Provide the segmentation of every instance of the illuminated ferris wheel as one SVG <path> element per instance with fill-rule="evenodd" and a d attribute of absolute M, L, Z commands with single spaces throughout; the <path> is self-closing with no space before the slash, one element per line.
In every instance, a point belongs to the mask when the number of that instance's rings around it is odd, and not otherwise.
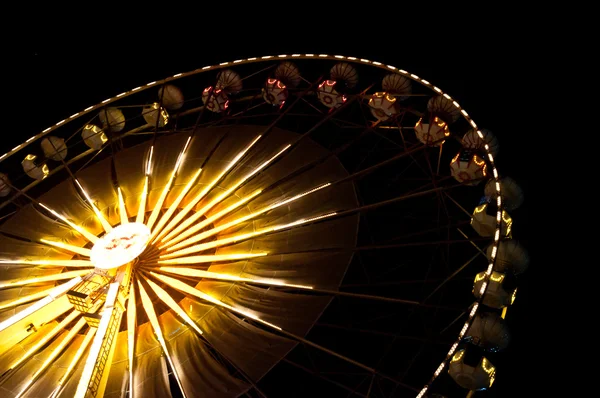
<path fill-rule="evenodd" d="M 221 397 L 305 396 L 311 391 L 330 396 L 384 397 L 465 395 L 491 387 L 496 375 L 494 360 L 508 344 L 507 309 L 515 300 L 517 276 L 528 267 L 528 254 L 512 235 L 512 211 L 520 206 L 524 195 L 515 181 L 496 170 L 497 140 L 491 132 L 477 126 L 458 102 L 432 83 L 398 68 L 365 59 L 321 54 L 294 54 L 243 59 L 202 68 L 137 87 L 85 109 L 35 135 L 0 158 L 0 387 L 17 397 L 141 397 L 148 396 Z"/>

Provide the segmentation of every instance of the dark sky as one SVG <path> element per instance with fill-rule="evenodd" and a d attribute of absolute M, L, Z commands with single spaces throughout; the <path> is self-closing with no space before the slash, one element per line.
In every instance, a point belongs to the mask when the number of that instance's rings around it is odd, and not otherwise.
<path fill-rule="evenodd" d="M 351 34 L 339 28 L 329 35 L 313 32 L 305 36 L 295 38 L 253 31 L 250 38 L 242 34 L 233 35 L 237 40 L 220 40 L 219 31 L 208 32 L 208 39 L 199 31 L 184 41 L 166 36 L 154 43 L 146 32 L 123 41 L 116 37 L 103 40 L 91 38 L 88 47 L 73 46 L 69 36 L 56 41 L 40 38 L 39 42 L 31 42 L 11 53 L 6 94 L 10 102 L 3 110 L 10 119 L 4 131 L 3 152 L 52 124 L 88 106 L 138 85 L 210 64 L 253 56 L 300 52 L 339 54 L 366 58 L 397 66 L 432 82 L 457 99 L 479 125 L 495 133 L 501 144 L 498 162 L 500 173 L 515 178 L 525 190 L 525 203 L 515 214 L 514 234 L 530 251 L 533 258 L 529 271 L 520 281 L 519 295 L 508 316 L 513 334 L 513 342 L 504 354 L 497 381 L 491 392 L 482 395 L 489 397 L 523 396 L 532 390 L 528 373 L 533 364 L 536 335 L 534 324 L 531 282 L 540 271 L 530 244 L 531 228 L 527 213 L 533 204 L 527 198 L 534 172 L 528 163 L 528 126 L 520 122 L 525 106 L 523 97 L 525 76 L 520 74 L 519 52 L 523 47 L 514 34 L 506 35 L 491 29 L 465 29 L 421 36 L 416 29 L 410 34 L 389 35 L 383 30 L 366 24 Z"/>

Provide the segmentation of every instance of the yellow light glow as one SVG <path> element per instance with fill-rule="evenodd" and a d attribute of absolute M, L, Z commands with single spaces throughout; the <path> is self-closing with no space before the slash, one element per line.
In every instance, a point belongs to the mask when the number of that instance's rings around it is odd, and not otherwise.
<path fill-rule="evenodd" d="M 216 205 L 228 197 L 245 182 L 249 180 L 287 150 L 291 145 L 288 144 L 276 154 L 240 179 L 225 191 L 217 196 L 172 231 L 166 238 L 167 239 L 179 234 L 187 229 L 195 223 L 211 209 Z"/>
<path fill-rule="evenodd" d="M 74 310 L 50 331 L 44 335 L 22 355 L 19 359 L 14 362 L 9 366 L 9 370 L 14 369 L 35 354 L 45 345 L 58 334 L 64 330 L 67 325 L 68 325 L 79 316 L 82 315 L 77 311 Z"/>
<path fill-rule="evenodd" d="M 150 238 L 151 242 L 156 236 L 160 232 L 164 226 L 169 220 L 177 209 L 179 205 L 193 186 L 198 178 L 202 170 L 200 167 L 180 193 L 176 199 L 169 207 L 165 213 L 160 219 L 157 225 L 152 229 L 152 233 Z"/>
<path fill-rule="evenodd" d="M 96 217 L 101 224 L 105 232 L 110 232 L 112 230 L 112 226 L 108 222 L 100 211 L 96 206 L 89 195 L 77 179 L 74 180 L 84 195 L 89 204 L 94 212 L 96 216 Z"/>
<path fill-rule="evenodd" d="M 146 278 L 145 279 L 160 299 L 172 309 L 177 315 L 183 319 L 186 324 L 194 329 L 198 334 L 203 334 L 202 330 L 195 323 L 166 291 L 150 280 Z"/>
<path fill-rule="evenodd" d="M 184 390 L 182 386 L 178 372 L 173 363 L 159 324 L 152 301 L 139 281 L 138 282 L 138 287 L 143 308 L 144 308 L 155 334 L 157 340 L 161 346 L 177 382 L 183 397 L 186 397 Z"/>
<path fill-rule="evenodd" d="M 54 361 L 73 339 L 86 324 L 85 318 L 80 318 L 78 322 L 74 325 L 65 337 L 53 350 L 50 354 L 38 369 L 31 377 L 26 383 L 21 390 L 14 398 L 20 398 L 39 377 Z"/>
<path fill-rule="evenodd" d="M 163 189 L 146 224 L 151 231 L 152 228 L 157 219 L 159 214 L 162 209 L 163 204 L 171 188 L 173 182 L 182 163 L 186 153 L 189 144 L 192 136 L 189 136 L 182 150 L 179 155 L 172 171 L 169 179 L 167 183 Z"/>
<path fill-rule="evenodd" d="M 119 286 L 119 282 L 114 282 L 109 285 L 109 287 L 104 305 L 101 319 L 87 357 L 74 397 L 77 398 L 85 398 L 100 352 L 107 331 L 111 320 L 118 292 Z"/>
<path fill-rule="evenodd" d="M 128 362 L 129 384 L 129 397 L 134 398 L 134 376 L 133 369 L 134 363 L 135 345 L 136 323 L 136 308 L 134 284 L 131 282 L 129 293 L 127 308 L 127 326 Z"/>
<path fill-rule="evenodd" d="M 212 255 L 202 255 L 161 260 L 158 261 L 159 264 L 188 264 L 205 263 L 225 261 L 238 260 L 259 257 L 267 255 L 266 251 L 259 253 L 244 253 L 234 254 Z M 159 257 L 163 259 L 163 256 Z"/>
<path fill-rule="evenodd" d="M 146 176 L 149 176 L 151 172 L 152 159 L 153 155 L 153 144 L 150 148 L 149 155 L 146 167 Z"/>
<path fill-rule="evenodd" d="M 18 259 L 16 260 L 0 260 L 0 264 L 24 264 L 28 265 L 51 266 L 76 267 L 94 267 L 90 260 L 32 260 Z"/>
<path fill-rule="evenodd" d="M 149 180 L 148 176 L 146 176 L 142 192 L 140 199 L 140 203 L 138 209 L 136 220 L 137 223 L 144 223 L 144 219 L 146 208 L 146 204 L 148 192 L 148 188 Z"/>
<path fill-rule="evenodd" d="M 80 254 L 84 256 L 89 257 L 91 253 L 90 249 L 80 247 L 68 244 L 58 241 L 53 241 L 44 239 L 40 239 L 41 242 L 69 251 L 73 253 L 75 253 Z"/>
<path fill-rule="evenodd" d="M 92 248 L 90 258 L 92 263 L 96 268 L 105 269 L 112 269 L 117 268 L 132 261 L 140 255 L 145 249 L 148 243 L 150 235 L 150 231 L 146 225 L 139 223 L 128 223 L 117 226 L 110 232 L 104 235 Z"/>
<path fill-rule="evenodd" d="M 227 229 L 254 218 L 269 211 L 292 202 L 312 193 L 320 190 L 331 185 L 331 183 L 326 183 L 317 187 L 287 199 L 265 207 L 250 214 L 239 218 L 211 229 L 186 240 L 167 249 L 167 251 L 173 251 L 199 241 L 207 238 Z M 165 242 L 161 248 L 170 246 L 180 241 L 196 231 L 189 233 L 187 231 L 169 241 Z M 218 213 L 204 220 L 209 222 L 205 224 L 208 225 L 224 215 Z M 163 241 L 167 239 L 166 237 Z"/>
<path fill-rule="evenodd" d="M 87 348 L 92 341 L 98 328 L 90 327 L 87 332 L 82 343 L 78 349 L 75 354 L 62 377 L 58 380 L 57 386 L 50 397 L 51 398 L 56 398 L 61 391 L 63 386 L 69 378 L 77 365 L 79 361 L 83 356 Z"/>
<path fill-rule="evenodd" d="M 261 193 L 261 190 L 257 190 L 251 194 L 246 196 L 224 209 L 200 222 L 178 235 L 167 241 L 167 236 L 162 240 L 166 243 L 159 248 L 164 248 L 176 243 L 197 232 L 243 205 Z M 201 239 L 195 240 L 195 236 L 168 250 L 174 250 L 175 248 L 184 247 Z"/>
<path fill-rule="evenodd" d="M 261 137 L 261 135 L 259 135 L 245 148 L 240 152 L 236 156 L 215 179 L 214 179 L 179 212 L 176 217 L 172 219 L 155 239 L 159 239 L 170 231 L 181 222 L 200 200 L 206 196 L 212 189 L 247 152 Z"/>
<path fill-rule="evenodd" d="M 90 270 L 76 270 L 62 273 L 58 273 L 54 274 L 28 278 L 10 280 L 0 283 L 0 289 L 12 287 L 23 286 L 33 284 L 69 279 L 79 276 L 85 275 L 91 272 Z"/>
<path fill-rule="evenodd" d="M 119 186 L 118 188 L 118 194 L 119 208 L 119 212 L 121 223 L 122 224 L 126 224 L 130 221 L 128 221 L 128 216 L 121 188 Z"/>
<path fill-rule="evenodd" d="M 265 285 L 291 287 L 301 289 L 312 290 L 313 286 L 290 284 L 282 281 L 271 279 L 260 279 L 248 278 L 207 271 L 196 269 L 181 267 L 159 267 L 158 270 L 177 275 L 211 279 L 232 281 L 253 283 Z"/>
<path fill-rule="evenodd" d="M 215 298 L 188 285 L 183 282 L 173 278 L 153 272 L 150 272 L 153 276 L 174 288 L 188 294 L 217 305 L 244 316 L 281 331 L 282 329 L 278 326 L 263 320 L 246 310 L 233 307 Z"/>
<path fill-rule="evenodd" d="M 78 276 L 63 284 L 48 290 L 45 290 L 47 296 L 9 318 L 1 322 L 0 323 L 0 332 L 11 326 L 17 322 L 32 314 L 63 295 L 70 289 L 82 281 L 82 277 Z"/>
<path fill-rule="evenodd" d="M 160 256 L 160 258 L 173 258 L 192 253 L 206 250 L 234 243 L 252 238 L 272 232 L 283 230 L 318 220 L 331 217 L 338 213 L 335 212 L 330 213 L 310 218 L 298 220 L 291 223 L 273 226 L 249 233 L 236 235 L 234 236 L 196 245 L 177 251 Z"/>
<path fill-rule="evenodd" d="M 456 362 L 460 361 L 463 357 L 465 353 L 465 350 L 458 350 L 453 356 L 451 360 L 451 362 Z"/>
<path fill-rule="evenodd" d="M 68 220 L 64 217 L 52 209 L 41 203 L 39 203 L 40 205 L 41 206 L 54 215 L 66 223 L 73 229 L 78 232 L 91 242 L 94 243 L 98 240 L 98 239 L 99 238 L 92 234 L 88 231 L 81 227 L 76 225 Z"/>

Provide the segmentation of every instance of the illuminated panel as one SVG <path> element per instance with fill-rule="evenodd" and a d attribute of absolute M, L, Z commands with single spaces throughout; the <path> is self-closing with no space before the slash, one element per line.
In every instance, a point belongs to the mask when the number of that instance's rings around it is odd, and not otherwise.
<path fill-rule="evenodd" d="M 91 250 L 91 262 L 96 268 L 105 269 L 113 269 L 128 263 L 132 261 L 140 255 L 146 248 L 150 235 L 150 230 L 146 225 L 139 223 L 128 223 L 117 226 L 110 232 L 106 234 L 95 244 Z"/>
<path fill-rule="evenodd" d="M 8 301 L 0 304 L 0 310 L 2 310 L 20 305 L 28 303 L 32 301 L 40 299 L 48 296 L 49 294 L 54 288 L 50 288 L 45 290 L 28 295 L 20 297 L 14 300 Z"/>
<path fill-rule="evenodd" d="M 211 229 L 188 239 L 167 249 L 167 251 L 172 251 L 189 245 L 214 235 L 222 231 L 254 218 L 269 211 L 299 199 L 307 195 L 329 186 L 331 185 L 331 183 L 327 183 L 287 199 L 265 207 L 250 214 L 239 218 Z M 160 247 L 163 248 L 175 244 L 191 234 L 196 232 L 194 227 L 188 231 L 184 232 L 170 241 L 166 242 Z M 220 212 L 208 218 L 200 224 L 206 223 L 208 225 L 224 215 Z M 228 207 L 223 212 L 226 210 L 230 211 Z"/>
<path fill-rule="evenodd" d="M 51 398 L 56 398 L 61 392 L 62 388 L 69 378 L 73 372 L 79 361 L 81 359 L 96 333 L 97 329 L 91 326 L 88 330 L 82 343 L 75 354 L 67 368 L 65 372 L 58 382 L 57 386 L 50 397 Z"/>
<path fill-rule="evenodd" d="M 121 188 L 119 186 L 118 188 L 118 192 L 119 212 L 120 216 L 121 224 L 126 224 L 130 221 L 128 221 L 128 216 Z"/>
<path fill-rule="evenodd" d="M 259 135 L 244 149 L 236 155 L 236 156 L 215 179 L 214 179 L 187 205 L 183 208 L 177 216 L 172 220 L 167 225 L 155 239 L 159 239 L 170 231 L 181 222 L 184 218 L 196 205 L 227 173 L 246 153 L 261 137 L 261 135 Z"/>
<path fill-rule="evenodd" d="M 281 331 L 282 329 L 276 325 L 263 320 L 246 310 L 233 307 L 215 298 L 188 285 L 181 281 L 164 275 L 161 275 L 151 272 L 153 276 L 174 288 L 188 294 L 222 307 L 229 309 L 229 310 L 257 321 L 271 327 Z"/>
<path fill-rule="evenodd" d="M 72 328 L 65 337 L 59 344 L 49 355 L 38 370 L 36 371 L 26 383 L 21 390 L 14 398 L 20 398 L 28 389 L 50 365 L 59 355 L 71 342 L 73 339 L 86 324 L 85 319 L 81 318 Z"/>
<path fill-rule="evenodd" d="M 162 348 L 164 353 L 173 373 L 178 384 L 183 397 L 185 398 L 186 396 L 184 391 L 177 371 L 173 363 L 164 339 L 152 302 L 150 298 L 143 287 L 138 280 L 138 288 L 140 293 L 141 301 L 152 327 L 154 331 L 155 336 Z"/>
<path fill-rule="evenodd" d="M 201 230 L 217 220 L 243 205 L 261 193 L 261 190 L 258 190 L 243 198 L 217 213 L 196 224 L 192 227 L 171 239 L 164 238 L 163 241 L 166 241 L 164 245 L 160 246 L 161 249 L 170 246 L 195 233 Z M 201 235 L 198 235 L 184 241 L 181 245 L 176 245 L 176 247 L 182 247 L 197 242 L 196 237 Z"/>
<path fill-rule="evenodd" d="M 201 330 L 195 323 L 187 314 L 166 291 L 156 284 L 149 279 L 145 278 L 145 279 L 160 299 L 166 304 L 180 317 L 191 327 L 199 334 L 204 334 Z"/>
<path fill-rule="evenodd" d="M 76 277 L 70 281 L 46 291 L 48 295 L 46 297 L 0 323 L 0 332 L 12 325 L 37 311 L 66 293 L 70 289 L 77 284 L 82 281 L 82 277 Z"/>
<path fill-rule="evenodd" d="M 172 259 L 162 260 L 157 261 L 160 264 L 189 264 L 206 263 L 223 261 L 238 260 L 259 257 L 267 255 L 266 251 L 259 253 L 246 253 L 234 254 L 212 255 L 204 255 L 185 257 Z"/>
<path fill-rule="evenodd" d="M 71 271 L 49 275 L 20 279 L 10 280 L 0 283 L 0 289 L 12 287 L 22 286 L 31 284 L 42 283 L 51 281 L 55 281 L 62 280 L 85 275 L 91 272 L 90 270 L 77 270 L 75 271 Z"/>
<path fill-rule="evenodd" d="M 68 325 L 76 318 L 81 315 L 78 311 L 73 310 L 70 314 L 66 317 L 57 325 L 53 329 L 43 336 L 32 346 L 17 360 L 10 365 L 8 370 L 11 370 L 17 367 L 32 356 L 34 355 L 45 345 L 58 334 Z"/>
<path fill-rule="evenodd" d="M 153 210 L 146 224 L 150 230 L 153 226 L 158 217 L 159 213 L 166 198 L 169 192 L 176 175 L 183 161 L 188 146 L 191 139 L 191 135 L 187 140 L 185 145 L 183 149 L 179 155 L 170 177 L 167 183 L 163 189 L 159 198 L 155 205 Z"/>
<path fill-rule="evenodd" d="M 224 192 L 218 195 L 208 203 L 172 231 L 166 238 L 167 239 L 179 234 L 187 229 L 217 204 L 219 203 L 229 196 L 245 182 L 250 179 L 273 161 L 288 149 L 291 145 L 288 144 L 279 152 L 240 179 Z"/>
<path fill-rule="evenodd" d="M 108 376 L 108 370 L 110 367 L 110 361 L 114 348 L 113 341 L 116 336 L 121 319 L 122 311 L 119 305 L 115 305 L 119 289 L 120 283 L 115 281 L 109 285 L 107 296 L 103 309 L 102 317 L 99 324 L 94 340 L 90 348 L 80 380 L 75 394 L 75 398 L 93 397 L 102 396 L 104 387 L 103 379 Z"/>
<path fill-rule="evenodd" d="M 273 286 L 291 287 L 301 289 L 312 290 L 313 286 L 290 284 L 282 281 L 271 279 L 258 279 L 248 278 L 207 271 L 196 269 L 181 267 L 159 267 L 158 270 L 169 273 L 184 276 L 222 280 L 240 282 L 245 282 Z"/>
<path fill-rule="evenodd" d="M 80 254 L 84 256 L 89 257 L 91 253 L 91 250 L 86 248 L 76 246 L 68 244 L 58 241 L 53 241 L 44 239 L 40 239 L 40 241 L 46 244 L 59 248 L 69 251 L 73 253 Z"/>
<path fill-rule="evenodd" d="M 192 246 L 178 251 L 160 256 L 160 258 L 171 258 L 178 257 L 183 255 L 206 250 L 221 246 L 230 244 L 249 239 L 272 232 L 283 230 L 322 219 L 328 218 L 334 216 L 336 212 L 330 213 L 310 218 L 298 220 L 291 223 L 273 226 L 249 233 L 236 235 L 234 236 Z"/>
<path fill-rule="evenodd" d="M 128 362 L 129 384 L 129 398 L 134 398 L 134 383 L 133 370 L 134 362 L 135 344 L 136 322 L 136 307 L 134 286 L 133 282 L 130 286 L 127 310 L 127 326 Z"/>
<path fill-rule="evenodd" d="M 181 202 L 193 186 L 200 174 L 203 169 L 199 169 L 190 180 L 181 192 L 176 199 L 169 207 L 165 213 L 161 218 L 155 228 L 152 229 L 152 234 L 150 240 L 154 239 L 158 233 L 159 233 L 166 223 L 172 216 L 175 211 L 178 207 Z"/>
<path fill-rule="evenodd" d="M 30 265 L 51 266 L 74 267 L 94 267 L 91 261 L 87 260 L 24 260 L 26 259 L 20 260 L 0 260 L 0 264 L 23 264 Z"/>
<path fill-rule="evenodd" d="M 146 203 L 148 192 L 148 186 L 149 180 L 147 175 L 145 179 L 143 190 L 140 199 L 140 203 L 138 208 L 138 212 L 136 218 L 136 223 L 144 223 L 144 219 L 146 207 Z"/>
<path fill-rule="evenodd" d="M 104 217 L 103 215 L 95 205 L 91 198 L 76 178 L 75 181 L 78 186 L 83 193 L 86 199 L 92 208 L 98 220 L 101 224 L 103 228 L 106 232 L 110 232 L 112 229 L 112 227 Z"/>
<path fill-rule="evenodd" d="M 98 239 L 99 238 L 92 234 L 88 231 L 81 227 L 74 224 L 67 219 L 45 205 L 41 203 L 39 203 L 40 205 L 52 214 L 60 219 L 67 224 L 73 229 L 78 232 L 91 242 L 94 243 L 98 240 Z"/>

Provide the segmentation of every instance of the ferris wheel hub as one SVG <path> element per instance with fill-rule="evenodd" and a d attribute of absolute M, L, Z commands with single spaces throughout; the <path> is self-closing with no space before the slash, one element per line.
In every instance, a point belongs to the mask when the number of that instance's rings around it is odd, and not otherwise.
<path fill-rule="evenodd" d="M 141 223 L 129 223 L 122 224 L 114 228 L 97 241 L 92 248 L 90 258 L 95 267 L 101 269 L 112 269 L 117 268 L 134 260 L 144 251 L 150 239 L 151 231 L 147 226 Z"/>

